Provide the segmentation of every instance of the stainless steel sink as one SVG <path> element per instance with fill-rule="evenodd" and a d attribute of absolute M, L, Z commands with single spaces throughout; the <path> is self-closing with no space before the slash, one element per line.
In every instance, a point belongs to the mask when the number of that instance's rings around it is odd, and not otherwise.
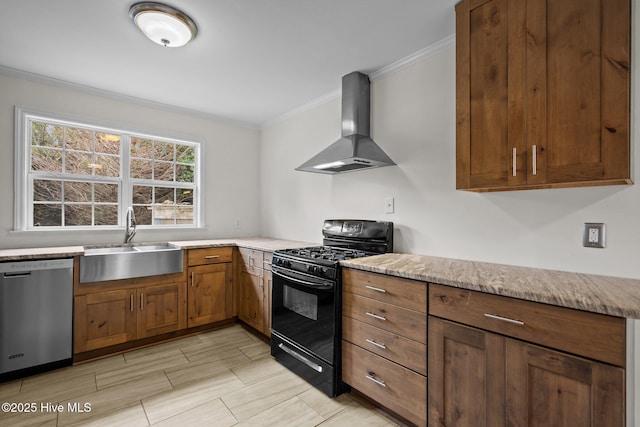
<path fill-rule="evenodd" d="M 181 248 L 168 243 L 130 244 L 103 247 L 91 246 L 86 246 L 84 255 L 80 257 L 80 283 L 97 282 L 174 273 L 183 272 L 183 252 Z"/>

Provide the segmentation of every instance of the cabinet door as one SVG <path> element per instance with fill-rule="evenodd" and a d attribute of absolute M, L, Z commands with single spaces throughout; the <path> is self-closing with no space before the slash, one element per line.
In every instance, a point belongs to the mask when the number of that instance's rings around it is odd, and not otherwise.
<path fill-rule="evenodd" d="M 257 274 L 253 274 L 243 269 L 240 274 L 240 293 L 239 310 L 238 314 L 240 319 L 259 331 L 263 331 L 264 325 L 264 294 L 261 275 Z"/>
<path fill-rule="evenodd" d="M 630 53 L 630 0 L 527 0 L 526 21 L 527 32 L 526 79 L 526 136 L 532 160 L 529 164 L 528 184 L 546 183 L 550 184 L 618 179 L 622 183 L 629 179 L 629 75 Z"/>
<path fill-rule="evenodd" d="M 524 133 L 524 50 L 525 46 L 524 29 L 524 0 L 465 0 L 456 5 L 456 36 L 457 50 L 456 54 L 457 156 L 456 175 L 458 189 L 491 189 L 526 183 L 526 159 Z"/>
<path fill-rule="evenodd" d="M 126 289 L 79 296 L 75 297 L 74 318 L 74 353 L 78 353 L 105 347 L 126 342 L 136 338 L 135 290 Z"/>
<path fill-rule="evenodd" d="M 428 327 L 428 400 L 429 404 L 428 417 L 428 426 L 447 426 L 492 427 L 505 425 L 505 339 L 499 335 L 429 316 Z M 526 382 L 513 386 L 526 387 Z"/>
<path fill-rule="evenodd" d="M 526 426 L 530 427 L 563 426 L 569 427 L 590 426 L 625 426 L 624 385 L 624 370 L 619 368 L 539 347 L 518 340 L 506 339 L 507 366 L 507 421 L 509 426 Z"/>
<path fill-rule="evenodd" d="M 186 316 L 186 283 L 177 283 L 175 284 L 159 285 L 146 287 L 137 291 L 137 338 L 142 338 L 183 329 L 187 327 Z"/>
<path fill-rule="evenodd" d="M 271 326 L 272 304 L 272 274 L 270 270 L 264 270 L 262 275 L 262 279 L 264 299 L 263 309 L 264 315 L 264 327 L 263 331 L 266 336 L 271 337 Z"/>
<path fill-rule="evenodd" d="M 232 295 L 231 272 L 231 263 L 222 263 L 189 268 L 188 305 L 188 326 L 191 327 L 210 323 L 223 320 L 232 317 L 233 304 Z"/>

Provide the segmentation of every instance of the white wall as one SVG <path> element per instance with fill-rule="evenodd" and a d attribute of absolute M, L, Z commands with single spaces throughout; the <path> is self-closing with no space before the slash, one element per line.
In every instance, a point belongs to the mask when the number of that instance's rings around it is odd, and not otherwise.
<path fill-rule="evenodd" d="M 92 232 L 67 230 L 60 232 L 13 232 L 14 178 L 13 166 L 14 158 L 14 105 L 67 116 L 82 121 L 198 141 L 203 141 L 206 197 L 205 216 L 206 229 L 192 230 L 179 229 L 155 231 L 138 229 L 135 241 L 176 240 L 259 235 L 258 174 L 258 157 L 259 131 L 184 111 L 141 103 L 74 89 L 71 85 L 53 84 L 4 73 L 0 77 L 0 249 L 42 246 L 81 245 L 91 243 L 116 243 L 124 240 L 124 231 L 100 231 Z M 236 218 L 240 219 L 241 229 L 234 229 Z"/>
<path fill-rule="evenodd" d="M 340 137 L 340 102 L 337 98 L 288 118 L 268 124 L 261 133 L 261 228 L 262 235 L 320 242 L 322 220 L 330 217 L 361 218 L 393 221 L 396 227 L 395 251 L 629 277 L 640 278 L 640 189 L 638 185 L 484 193 L 455 191 L 455 45 L 449 44 L 410 66 L 383 75 L 372 82 L 372 137 L 398 165 L 331 176 L 294 171 L 296 167 Z M 606 222 L 607 248 L 601 249 L 582 248 L 582 228 L 584 222 Z M 395 214 L 384 214 L 384 197 L 395 196 Z M 634 124 L 631 153 L 636 153 L 640 139 Z M 634 67 L 633 82 L 639 77 L 638 67 Z M 632 169 L 638 170 L 638 158 L 633 159 Z M 639 99 L 634 85 L 634 103 Z M 640 43 L 633 41 L 636 52 Z"/>

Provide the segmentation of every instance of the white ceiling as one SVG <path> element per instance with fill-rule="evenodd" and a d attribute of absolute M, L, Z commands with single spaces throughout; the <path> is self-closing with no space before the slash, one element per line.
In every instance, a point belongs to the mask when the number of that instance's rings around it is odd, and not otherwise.
<path fill-rule="evenodd" d="M 166 3 L 178 8 L 193 18 L 200 30 L 195 40 L 181 48 L 165 48 L 147 40 L 129 19 L 128 10 L 134 0 L 0 0 L 0 66 L 133 97 L 196 111 L 257 126 L 339 89 L 342 76 L 354 70 L 369 74 L 415 53 L 454 34 L 454 0 L 172 0 Z"/>

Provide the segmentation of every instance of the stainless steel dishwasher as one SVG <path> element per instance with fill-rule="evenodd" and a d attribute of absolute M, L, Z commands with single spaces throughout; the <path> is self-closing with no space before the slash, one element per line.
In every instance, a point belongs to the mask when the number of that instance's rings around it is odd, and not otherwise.
<path fill-rule="evenodd" d="M 53 260 L 32 260 L 0 263 L 0 380 L 16 377 L 70 364 L 72 357 L 73 264 L 73 259 L 55 259 Z"/>

